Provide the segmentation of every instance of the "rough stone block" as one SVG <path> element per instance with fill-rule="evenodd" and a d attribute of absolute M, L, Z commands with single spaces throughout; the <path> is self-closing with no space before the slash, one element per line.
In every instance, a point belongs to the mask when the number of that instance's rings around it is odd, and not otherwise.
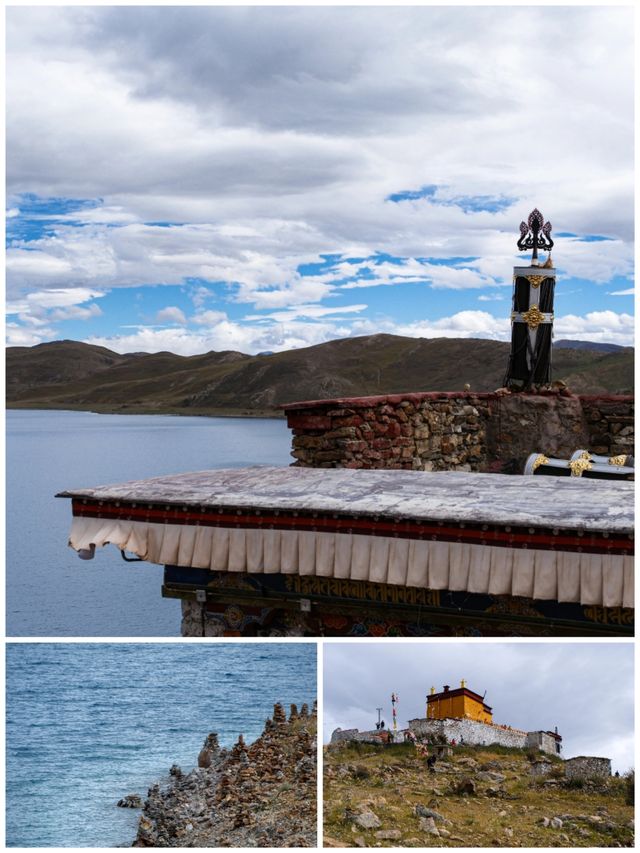
<path fill-rule="evenodd" d="M 325 431 L 331 429 L 332 423 L 331 418 L 325 415 L 299 415 L 292 412 L 287 414 L 288 427 L 302 430 L 321 430 Z"/>

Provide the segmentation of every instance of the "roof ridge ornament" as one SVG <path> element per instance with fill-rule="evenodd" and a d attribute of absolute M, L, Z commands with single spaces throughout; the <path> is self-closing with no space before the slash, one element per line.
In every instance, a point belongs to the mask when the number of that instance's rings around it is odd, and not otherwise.
<path fill-rule="evenodd" d="M 518 248 L 521 252 L 529 248 L 533 250 L 531 261 L 531 266 L 539 266 L 538 255 L 538 249 L 542 249 L 546 250 L 550 253 L 554 245 L 554 242 L 551 237 L 552 226 L 550 222 L 545 222 L 542 213 L 535 207 L 529 215 L 527 222 L 522 221 L 520 225 L 520 237 L 517 243 Z"/>

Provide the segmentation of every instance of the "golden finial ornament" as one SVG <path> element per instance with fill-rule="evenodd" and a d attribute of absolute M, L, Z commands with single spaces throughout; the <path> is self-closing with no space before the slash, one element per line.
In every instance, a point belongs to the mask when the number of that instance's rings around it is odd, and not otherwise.
<path fill-rule="evenodd" d="M 620 455 L 609 457 L 608 464 L 616 466 L 625 466 L 627 461 L 627 455 Z"/>
<path fill-rule="evenodd" d="M 571 470 L 571 477 L 581 477 L 584 471 L 593 469 L 592 463 L 582 455 L 581 457 L 568 463 L 568 466 Z"/>

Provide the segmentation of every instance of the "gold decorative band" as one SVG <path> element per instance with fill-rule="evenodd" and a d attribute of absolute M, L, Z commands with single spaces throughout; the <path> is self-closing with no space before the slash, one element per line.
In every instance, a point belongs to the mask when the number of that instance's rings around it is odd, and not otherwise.
<path fill-rule="evenodd" d="M 530 329 L 536 329 L 542 323 L 546 321 L 545 315 L 540 311 L 537 305 L 533 305 L 528 311 L 522 313 L 522 318 Z"/>
<path fill-rule="evenodd" d="M 315 595 L 357 599 L 365 601 L 386 604 L 398 604 L 419 605 L 435 607 L 440 606 L 440 591 L 421 588 L 415 588 L 358 580 L 291 575 L 286 577 L 285 583 L 288 590 L 295 593 L 310 596 Z"/>
<path fill-rule="evenodd" d="M 539 309 L 537 305 L 533 305 L 528 311 L 520 313 L 513 311 L 511 314 L 511 322 L 525 322 L 529 328 L 533 330 L 543 323 L 552 323 L 554 319 L 553 313 L 542 313 Z"/>
<path fill-rule="evenodd" d="M 634 608 L 615 607 L 609 608 L 597 606 L 590 606 L 583 609 L 584 616 L 591 621 L 603 624 L 632 625 L 634 621 Z"/>

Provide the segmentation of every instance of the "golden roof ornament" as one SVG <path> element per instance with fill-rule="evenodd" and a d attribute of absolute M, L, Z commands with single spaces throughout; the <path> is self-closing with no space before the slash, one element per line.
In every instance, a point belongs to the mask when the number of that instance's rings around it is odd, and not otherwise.
<path fill-rule="evenodd" d="M 592 464 L 587 457 L 581 456 L 581 457 L 568 463 L 568 466 L 571 470 L 571 477 L 581 477 L 584 471 L 592 469 Z"/>
<path fill-rule="evenodd" d="M 608 464 L 616 466 L 626 466 L 628 456 L 625 454 L 620 455 L 609 457 Z"/>
<path fill-rule="evenodd" d="M 549 460 L 544 454 L 540 454 L 533 463 L 532 468 L 532 474 L 539 466 L 547 464 Z"/>

